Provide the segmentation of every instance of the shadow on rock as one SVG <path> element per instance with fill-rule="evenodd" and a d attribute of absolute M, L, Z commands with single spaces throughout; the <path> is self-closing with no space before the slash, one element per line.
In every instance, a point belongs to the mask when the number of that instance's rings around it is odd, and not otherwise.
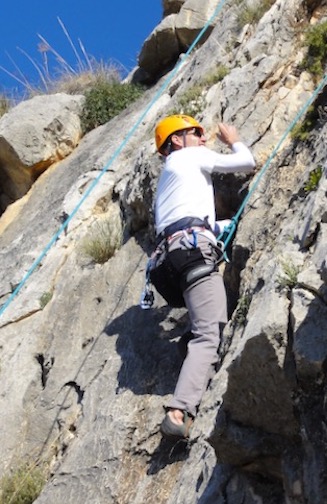
<path fill-rule="evenodd" d="M 149 463 L 149 467 L 147 471 L 147 475 L 153 475 L 164 469 L 168 465 L 184 461 L 188 458 L 191 447 L 191 442 L 187 440 L 181 440 L 172 442 L 165 439 L 162 439 L 159 445 L 152 455 Z"/>
<path fill-rule="evenodd" d="M 182 356 L 179 351 L 177 342 L 179 338 L 186 330 L 187 322 L 184 310 L 173 311 L 167 306 L 144 311 L 138 306 L 133 306 L 120 316 L 113 320 L 105 327 L 104 332 L 109 336 L 117 336 L 116 349 L 122 360 L 121 368 L 118 374 L 118 383 L 117 392 L 128 388 L 138 395 L 149 394 L 163 396 L 173 392 L 182 361 Z"/>

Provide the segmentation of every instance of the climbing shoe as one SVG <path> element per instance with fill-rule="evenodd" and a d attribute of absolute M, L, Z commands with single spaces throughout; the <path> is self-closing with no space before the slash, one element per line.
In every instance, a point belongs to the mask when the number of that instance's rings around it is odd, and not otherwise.
<path fill-rule="evenodd" d="M 191 426 L 193 422 L 193 417 L 184 410 L 184 415 L 183 424 L 176 424 L 172 421 L 167 413 L 164 419 L 161 424 L 160 429 L 162 435 L 166 438 L 172 440 L 185 439 L 189 437 L 189 433 Z"/>

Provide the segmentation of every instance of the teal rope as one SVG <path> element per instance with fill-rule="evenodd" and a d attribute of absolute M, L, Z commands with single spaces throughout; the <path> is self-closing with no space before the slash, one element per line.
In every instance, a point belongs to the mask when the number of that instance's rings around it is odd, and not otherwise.
<path fill-rule="evenodd" d="M 232 219 L 230 224 L 226 226 L 222 233 L 217 237 L 217 241 L 223 241 L 225 248 L 229 244 L 236 229 L 237 224 L 246 205 L 254 192 L 257 188 L 260 181 L 266 172 L 272 161 L 276 155 L 282 144 L 288 135 L 294 127 L 300 118 L 308 109 L 327 82 L 327 72 L 324 77 L 309 99 L 300 110 L 294 119 L 285 131 L 281 138 L 274 149 L 256 178 L 250 190 L 240 206 L 240 208 Z M 224 252 L 224 257 L 229 263 L 229 259 Z"/>
<path fill-rule="evenodd" d="M 218 4 L 212 15 L 196 37 L 186 52 L 159 89 L 150 103 L 146 108 L 134 125 L 129 131 L 123 141 L 103 168 L 99 174 L 93 181 L 71 213 L 63 223 L 44 249 L 40 255 L 34 262 L 19 284 L 11 294 L 5 303 L 0 307 L 0 317 L 16 296 L 32 274 L 39 265 L 50 249 L 67 227 L 70 222 L 90 194 L 99 182 L 108 169 L 121 152 L 145 117 L 175 76 L 184 62 L 193 50 L 218 14 L 219 14 L 227 0 L 221 0 Z"/>

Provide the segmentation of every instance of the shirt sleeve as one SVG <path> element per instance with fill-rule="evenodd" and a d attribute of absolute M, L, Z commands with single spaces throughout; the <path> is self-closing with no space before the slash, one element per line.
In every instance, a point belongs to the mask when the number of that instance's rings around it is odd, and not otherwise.
<path fill-rule="evenodd" d="M 255 166 L 255 161 L 248 147 L 243 142 L 237 142 L 232 145 L 232 154 L 221 154 L 206 148 L 206 152 L 203 158 L 203 163 L 202 168 L 209 173 L 219 173 L 242 172 L 250 172 Z"/>

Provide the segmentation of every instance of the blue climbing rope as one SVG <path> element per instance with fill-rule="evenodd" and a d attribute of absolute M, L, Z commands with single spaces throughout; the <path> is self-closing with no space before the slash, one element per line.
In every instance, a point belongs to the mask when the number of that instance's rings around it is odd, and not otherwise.
<path fill-rule="evenodd" d="M 65 230 L 70 222 L 77 212 L 112 164 L 119 155 L 134 133 L 150 110 L 166 89 L 185 61 L 201 39 L 211 24 L 221 11 L 227 0 L 221 0 L 218 4 L 213 13 L 204 26 L 195 38 L 187 51 L 176 65 L 168 77 L 159 89 L 152 100 L 126 135 L 125 139 L 116 150 L 95 179 L 85 192 L 76 206 L 51 239 L 39 256 L 34 262 L 23 278 L 5 302 L 0 308 L 0 316 L 2 315 L 17 295 L 51 248 Z"/>
<path fill-rule="evenodd" d="M 275 157 L 281 146 L 302 115 L 304 115 L 310 106 L 314 101 L 327 82 L 327 73 L 326 73 L 320 83 L 316 88 L 311 96 L 300 110 L 294 119 L 287 128 L 265 163 L 264 165 L 254 180 L 250 190 L 244 199 L 239 209 L 235 215 L 231 220 L 231 223 L 225 227 L 221 234 L 217 238 L 217 242 L 223 242 L 225 250 L 231 240 L 235 232 L 239 220 L 243 212 L 245 207 L 258 186 L 260 181 L 265 174 L 272 161 Z M 224 259 L 229 262 L 226 252 L 224 252 Z"/>

